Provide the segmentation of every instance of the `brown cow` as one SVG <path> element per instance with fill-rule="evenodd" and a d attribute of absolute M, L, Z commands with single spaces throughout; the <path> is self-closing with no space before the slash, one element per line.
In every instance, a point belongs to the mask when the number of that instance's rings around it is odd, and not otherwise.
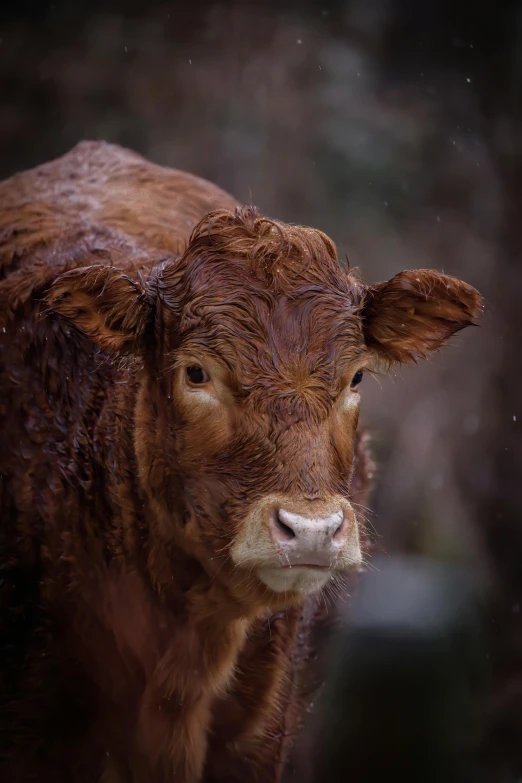
<path fill-rule="evenodd" d="M 347 573 L 361 565 L 365 539 L 356 501 L 364 497 L 368 462 L 363 442 L 356 432 L 361 374 L 381 363 L 413 361 L 440 347 L 453 333 L 476 320 L 480 301 L 476 290 L 458 280 L 427 270 L 407 271 L 371 288 L 340 268 L 333 242 L 321 232 L 265 219 L 206 181 L 148 163 L 133 153 L 102 143 L 82 143 L 62 158 L 0 184 L 0 309 L 2 446 L 0 456 L 0 779 L 6 783 L 117 782 L 279 781 L 288 743 L 299 724 L 307 684 L 309 652 L 323 618 L 314 594 L 334 593 Z"/>

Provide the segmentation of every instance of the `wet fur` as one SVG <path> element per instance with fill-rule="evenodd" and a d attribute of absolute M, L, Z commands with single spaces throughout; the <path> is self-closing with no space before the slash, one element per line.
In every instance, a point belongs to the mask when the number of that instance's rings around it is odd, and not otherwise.
<path fill-rule="evenodd" d="M 273 490 L 309 496 L 338 492 L 364 507 L 368 488 L 369 457 L 355 417 L 345 431 L 324 429 L 346 372 L 369 358 L 410 361 L 437 347 L 476 317 L 480 298 L 470 286 L 435 273 L 401 273 L 391 288 L 368 287 L 340 268 L 332 241 L 319 232 L 265 220 L 249 207 L 238 210 L 230 195 L 191 175 L 154 166 L 133 153 L 102 143 L 82 143 L 61 159 L 12 178 L 0 186 L 0 407 L 2 442 L 0 469 L 0 776 L 3 781 L 101 782 L 281 780 L 287 755 L 317 684 L 313 670 L 319 635 L 336 617 L 323 598 L 273 595 L 252 574 L 238 574 L 227 555 L 248 506 Z M 172 381 L 182 354 L 196 349 L 219 355 L 234 384 L 233 413 L 203 416 L 188 425 Z M 325 459 L 294 458 L 313 430 Z"/>

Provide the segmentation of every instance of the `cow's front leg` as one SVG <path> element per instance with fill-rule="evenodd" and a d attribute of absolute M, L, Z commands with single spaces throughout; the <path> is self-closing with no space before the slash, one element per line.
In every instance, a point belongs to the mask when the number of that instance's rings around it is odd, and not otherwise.
<path fill-rule="evenodd" d="M 133 762 L 133 783 L 196 783 L 201 779 L 207 751 L 207 741 L 212 717 L 211 708 L 217 694 L 224 693 L 232 677 L 238 654 L 244 643 L 246 628 L 243 620 L 226 623 L 218 617 L 193 623 L 178 632 L 176 641 L 158 663 L 146 686 L 140 705 Z"/>
<path fill-rule="evenodd" d="M 133 767 L 133 783 L 197 783 L 201 778 L 206 754 L 208 729 L 210 721 L 209 699 L 200 692 L 191 692 L 185 688 L 176 688 L 167 692 L 153 685 L 145 694 L 140 713 L 136 752 Z"/>
<path fill-rule="evenodd" d="M 280 779 L 286 756 L 286 746 L 292 732 L 291 706 L 295 695 L 290 670 L 293 664 L 293 654 L 299 610 L 290 610 L 274 617 L 257 622 L 248 639 L 238 661 L 237 673 L 231 691 L 213 706 L 211 735 L 203 779 L 205 783 L 275 783 Z"/>

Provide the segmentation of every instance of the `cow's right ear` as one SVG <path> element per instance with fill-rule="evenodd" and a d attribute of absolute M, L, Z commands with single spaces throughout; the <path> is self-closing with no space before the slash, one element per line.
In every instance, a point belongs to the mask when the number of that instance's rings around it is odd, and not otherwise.
<path fill-rule="evenodd" d="M 139 352 L 144 333 L 152 315 L 152 304 L 150 296 L 142 286 L 114 267 L 106 266 L 91 266 L 70 271 L 58 277 L 47 293 L 46 300 L 51 309 L 69 321 L 90 339 L 112 354 L 127 355 Z"/>

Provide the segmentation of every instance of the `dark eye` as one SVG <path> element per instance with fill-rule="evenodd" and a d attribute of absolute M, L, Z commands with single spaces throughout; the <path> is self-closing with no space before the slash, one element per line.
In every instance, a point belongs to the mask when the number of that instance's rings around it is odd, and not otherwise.
<path fill-rule="evenodd" d="M 188 380 L 192 384 L 196 385 L 208 383 L 210 379 L 208 375 L 202 367 L 196 366 L 189 366 L 186 370 Z"/>
<path fill-rule="evenodd" d="M 351 384 L 352 389 L 353 388 L 359 385 L 362 380 L 363 376 L 363 371 L 358 371 L 353 377 Z"/>

